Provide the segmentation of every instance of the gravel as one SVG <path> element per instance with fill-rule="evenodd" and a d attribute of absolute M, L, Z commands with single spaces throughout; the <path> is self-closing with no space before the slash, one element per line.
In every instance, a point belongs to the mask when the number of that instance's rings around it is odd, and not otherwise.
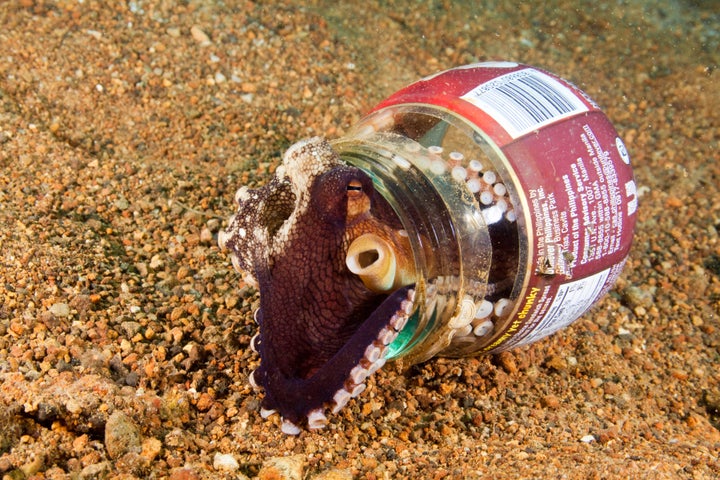
<path fill-rule="evenodd" d="M 720 379 L 717 368 L 720 339 L 720 167 L 718 141 L 720 17 L 712 2 L 630 1 L 617 4 L 555 0 L 519 6 L 497 2 L 478 8 L 471 2 L 366 2 L 362 7 L 332 2 L 125 2 L 20 0 L 0 3 L 0 355 L 0 477 L 4 479 L 129 478 L 559 478 L 717 478 L 720 474 Z M 390 363 L 370 380 L 366 392 L 330 421 L 326 430 L 285 437 L 274 419 L 261 419 L 258 394 L 246 382 L 259 360 L 248 346 L 255 330 L 252 312 L 258 296 L 234 271 L 216 245 L 217 233 L 233 209 L 233 194 L 239 186 L 265 183 L 289 144 L 312 135 L 340 136 L 375 103 L 407 83 L 437 71 L 471 61 L 513 59 L 548 69 L 576 83 L 602 105 L 630 149 L 641 197 L 636 239 L 629 262 L 616 288 L 575 324 L 538 344 L 494 357 L 439 359 L 405 369 Z"/>

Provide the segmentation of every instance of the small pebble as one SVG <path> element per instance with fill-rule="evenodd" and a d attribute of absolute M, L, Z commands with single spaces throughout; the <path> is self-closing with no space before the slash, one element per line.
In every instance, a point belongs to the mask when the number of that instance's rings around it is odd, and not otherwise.
<path fill-rule="evenodd" d="M 205 227 L 201 230 L 200 235 L 200 241 L 203 243 L 213 243 L 213 234 L 209 227 Z"/>
<path fill-rule="evenodd" d="M 194 40 L 202 46 L 206 46 L 212 43 L 208 35 L 199 27 L 196 25 L 191 28 L 190 32 Z"/>
<path fill-rule="evenodd" d="M 22 465 L 20 469 L 26 477 L 32 477 L 45 467 L 45 455 L 38 454 Z"/>
<path fill-rule="evenodd" d="M 272 457 L 264 461 L 258 476 L 258 480 L 302 480 L 305 461 L 305 455 L 296 455 L 285 457 Z"/>
<path fill-rule="evenodd" d="M 158 456 L 162 450 L 162 441 L 156 438 L 152 438 L 143 439 L 140 455 L 145 458 L 149 461 L 154 461 Z"/>
<path fill-rule="evenodd" d="M 353 480 L 353 476 L 351 471 L 347 469 L 333 469 L 320 473 L 310 478 L 312 480 Z"/>
<path fill-rule="evenodd" d="M 106 478 L 110 472 L 112 468 L 110 462 L 99 462 L 101 463 L 92 464 L 85 467 L 80 471 L 78 478 L 82 480 L 93 480 L 97 479 Z"/>
<path fill-rule="evenodd" d="M 114 204 L 117 209 L 123 211 L 128 209 L 130 205 L 127 199 L 123 198 L 119 198 Z"/>
<path fill-rule="evenodd" d="M 130 417 L 121 411 L 115 411 L 108 419 L 105 428 L 105 446 L 110 458 L 116 459 L 127 453 L 131 452 L 138 453 L 142 451 L 141 442 L 141 436 L 139 430 Z"/>
<path fill-rule="evenodd" d="M 641 307 L 648 308 L 652 306 L 654 302 L 654 296 L 651 290 L 647 287 L 641 287 L 633 285 L 630 285 L 625 288 L 622 291 L 623 298 L 631 308 Z"/>
<path fill-rule="evenodd" d="M 235 471 L 239 469 L 239 464 L 232 454 L 226 454 L 216 453 L 213 460 L 213 466 L 216 470 L 231 471 Z"/>
<path fill-rule="evenodd" d="M 516 360 L 514 355 L 510 352 L 503 352 L 499 354 L 498 353 L 497 358 L 499 363 L 507 373 L 511 374 L 515 374 L 518 372 L 518 368 Z"/>
<path fill-rule="evenodd" d="M 161 268 L 164 264 L 164 262 L 162 258 L 159 254 L 157 254 L 152 257 L 149 265 L 151 269 L 157 270 L 157 269 Z"/>
<path fill-rule="evenodd" d="M 170 477 L 170 480 L 200 480 L 201 476 L 191 467 L 183 467 L 172 470 Z M 241 478 L 234 477 L 238 480 Z"/>
<path fill-rule="evenodd" d="M 49 309 L 50 313 L 51 313 L 57 317 L 67 317 L 70 313 L 70 309 L 68 303 L 56 303 L 51 305 Z"/>
<path fill-rule="evenodd" d="M 546 395 L 541 399 L 541 403 L 544 407 L 552 409 L 556 409 L 560 407 L 560 405 L 561 405 L 559 400 L 556 396 L 552 395 Z"/>

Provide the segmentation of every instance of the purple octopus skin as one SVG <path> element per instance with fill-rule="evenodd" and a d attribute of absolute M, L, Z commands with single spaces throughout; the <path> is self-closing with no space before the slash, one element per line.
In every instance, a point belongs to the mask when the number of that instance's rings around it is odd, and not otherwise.
<path fill-rule="evenodd" d="M 374 189 L 370 178 L 360 170 L 343 164 L 325 140 L 314 138 L 296 144 L 286 152 L 283 163 L 268 184 L 256 190 L 241 188 L 236 195 L 238 208 L 227 229 L 219 235 L 219 246 L 229 251 L 235 268 L 250 275 L 248 280 L 256 285 L 260 293 L 260 308 L 256 315 L 260 333 L 251 342 L 261 357 L 260 367 L 250 375 L 250 382 L 265 390 L 262 406 L 264 416 L 277 412 L 283 417 L 282 431 L 296 435 L 305 422 L 311 428 L 321 428 L 326 422 L 325 407 L 337 412 L 350 399 L 363 391 L 365 378 L 383 365 L 387 346 L 402 328 L 412 308 L 413 289 L 409 285 L 386 293 L 372 291 L 346 266 L 345 259 L 349 244 L 360 235 L 370 232 L 389 239 L 402 228 L 388 205 Z"/>

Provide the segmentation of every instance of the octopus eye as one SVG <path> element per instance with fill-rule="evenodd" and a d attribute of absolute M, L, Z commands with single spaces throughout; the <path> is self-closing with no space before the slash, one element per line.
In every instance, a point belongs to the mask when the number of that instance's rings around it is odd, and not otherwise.
<path fill-rule="evenodd" d="M 347 185 L 347 191 L 349 194 L 353 194 L 356 192 L 360 193 L 364 190 L 363 189 L 362 183 L 358 180 L 351 180 Z"/>

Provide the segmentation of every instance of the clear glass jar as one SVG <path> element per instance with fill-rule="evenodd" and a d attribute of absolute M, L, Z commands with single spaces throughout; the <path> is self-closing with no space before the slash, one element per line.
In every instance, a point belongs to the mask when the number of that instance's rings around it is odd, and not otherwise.
<path fill-rule="evenodd" d="M 363 170 L 372 178 L 376 188 L 395 211 L 410 239 L 416 270 L 415 311 L 386 355 L 415 364 L 436 355 L 462 356 L 502 350 L 533 342 L 573 322 L 608 290 L 619 275 L 630 247 L 637 203 L 628 153 L 609 121 L 590 98 L 569 83 L 536 68 L 503 62 L 459 67 L 416 82 L 386 99 L 342 138 L 331 143 L 344 161 Z"/>

